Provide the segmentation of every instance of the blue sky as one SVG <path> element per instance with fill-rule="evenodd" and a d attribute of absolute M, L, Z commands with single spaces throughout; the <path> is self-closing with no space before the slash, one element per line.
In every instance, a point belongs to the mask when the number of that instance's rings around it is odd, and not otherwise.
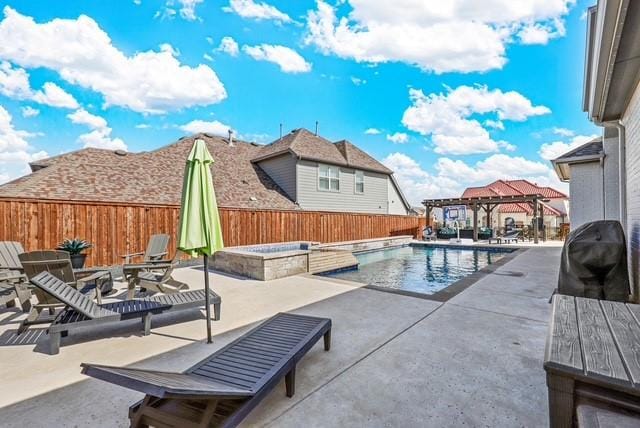
<path fill-rule="evenodd" d="M 427 196 L 457 196 L 467 186 L 485 184 L 495 179 L 522 177 L 566 190 L 556 179 L 547 160 L 585 141 L 598 132 L 581 111 L 581 99 L 585 29 L 583 14 L 591 2 L 565 0 L 491 1 L 453 0 L 449 2 L 403 0 L 297 1 L 264 0 L 150 0 L 107 2 L 30 1 L 0 1 L 0 143 L 0 180 L 7 181 L 27 172 L 28 161 L 88 146 L 135 151 L 155 149 L 194 131 L 224 132 L 231 127 L 239 138 L 264 143 L 277 139 L 280 122 L 286 131 L 299 127 L 313 128 L 318 120 L 321 135 L 332 140 L 348 139 L 394 169 L 404 191 L 414 203 Z"/>

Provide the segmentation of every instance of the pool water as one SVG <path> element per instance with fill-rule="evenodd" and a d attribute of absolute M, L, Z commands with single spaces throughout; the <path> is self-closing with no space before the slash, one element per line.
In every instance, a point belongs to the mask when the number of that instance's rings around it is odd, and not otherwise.
<path fill-rule="evenodd" d="M 360 264 L 357 270 L 351 270 L 325 274 L 325 276 L 364 283 L 375 286 L 431 295 L 447 287 L 457 281 L 497 261 L 514 250 L 506 249 L 471 249 L 455 247 L 421 246 L 406 246 L 396 248 L 364 253 L 356 256 Z"/>

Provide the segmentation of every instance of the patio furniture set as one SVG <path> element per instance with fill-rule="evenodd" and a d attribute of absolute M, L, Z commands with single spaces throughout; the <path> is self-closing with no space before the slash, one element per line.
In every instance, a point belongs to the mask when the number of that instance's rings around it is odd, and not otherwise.
<path fill-rule="evenodd" d="M 295 394 L 295 375 L 297 362 L 323 337 L 325 352 L 331 348 L 331 319 L 281 313 L 264 322 L 183 373 L 174 373 L 82 363 L 82 373 L 102 380 L 145 393 L 145 398 L 130 407 L 129 416 L 132 427 L 161 426 L 185 427 L 192 426 L 237 426 L 284 377 L 287 397 Z M 127 299 L 106 303 L 101 302 L 103 292 L 111 290 L 113 278 L 110 270 L 96 268 L 72 270 L 68 253 L 57 251 L 36 251 L 25 253 L 21 245 L 15 242 L 0 242 L 0 303 L 13 308 L 17 299 L 28 316 L 18 329 L 18 335 L 33 324 L 48 323 L 49 354 L 59 354 L 61 340 L 71 331 L 82 328 L 100 329 L 115 323 L 138 319 L 144 335 L 150 335 L 152 316 L 178 311 L 200 308 L 205 305 L 205 290 L 188 290 L 188 285 L 172 279 L 172 273 L 182 255 L 178 250 L 172 260 L 165 259 L 169 236 L 153 235 L 145 253 L 124 255 L 123 275 L 127 282 Z M 210 290 L 208 299 L 213 307 L 213 320 L 220 320 L 221 297 Z M 134 257 L 142 257 L 142 263 L 132 263 Z M 135 298 L 137 288 L 146 293 Z M 31 302 L 32 292 L 38 303 Z M 47 311 L 49 316 L 40 316 Z"/>

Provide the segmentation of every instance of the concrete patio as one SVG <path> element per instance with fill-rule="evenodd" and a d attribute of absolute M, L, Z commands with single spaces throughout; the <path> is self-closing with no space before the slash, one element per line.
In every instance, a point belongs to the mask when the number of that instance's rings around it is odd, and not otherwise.
<path fill-rule="evenodd" d="M 359 284 L 307 276 L 292 277 L 265 283 L 212 274 L 212 284 L 223 300 L 222 321 L 214 323 L 214 345 L 203 344 L 204 320 L 197 312 L 171 325 L 172 318 L 158 318 L 151 335 L 143 338 L 133 326 L 120 327 L 100 336 L 100 340 L 86 341 L 96 333 L 70 336 L 57 356 L 44 355 L 38 342 L 43 330 L 37 330 L 18 344 L 13 333 L 21 316 L 15 311 L 0 313 L 0 377 L 3 381 L 0 393 L 0 418 L 3 426 L 128 426 L 127 407 L 142 395 L 80 375 L 79 363 L 92 362 L 181 371 L 248 330 L 254 323 L 282 310 L 333 318 L 333 349 L 326 354 L 318 344 L 298 367 L 296 395 L 288 400 L 281 385 L 245 420 L 244 426 L 369 426 L 547 426 L 546 387 L 542 361 L 549 308 L 548 299 L 557 282 L 560 248 L 530 248 L 445 303 L 368 289 Z M 202 270 L 188 268 L 177 271 L 176 277 L 197 288 L 201 282 Z"/>

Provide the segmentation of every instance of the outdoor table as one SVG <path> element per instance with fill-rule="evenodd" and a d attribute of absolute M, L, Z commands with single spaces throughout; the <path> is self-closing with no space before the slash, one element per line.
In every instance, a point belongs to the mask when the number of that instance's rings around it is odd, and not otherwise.
<path fill-rule="evenodd" d="M 572 427 L 576 408 L 582 400 L 601 403 L 640 413 L 640 305 L 568 296 L 556 294 L 553 298 L 553 306 L 546 346 L 544 364 L 547 378 L 550 427 Z"/>
<path fill-rule="evenodd" d="M 102 294 L 106 294 L 110 292 L 113 288 L 113 274 L 109 268 L 101 267 L 92 267 L 88 268 L 74 268 L 73 271 L 77 279 L 81 279 L 96 273 L 101 272 L 105 274 L 99 278 L 95 279 L 96 284 L 96 288 L 100 290 Z"/>

